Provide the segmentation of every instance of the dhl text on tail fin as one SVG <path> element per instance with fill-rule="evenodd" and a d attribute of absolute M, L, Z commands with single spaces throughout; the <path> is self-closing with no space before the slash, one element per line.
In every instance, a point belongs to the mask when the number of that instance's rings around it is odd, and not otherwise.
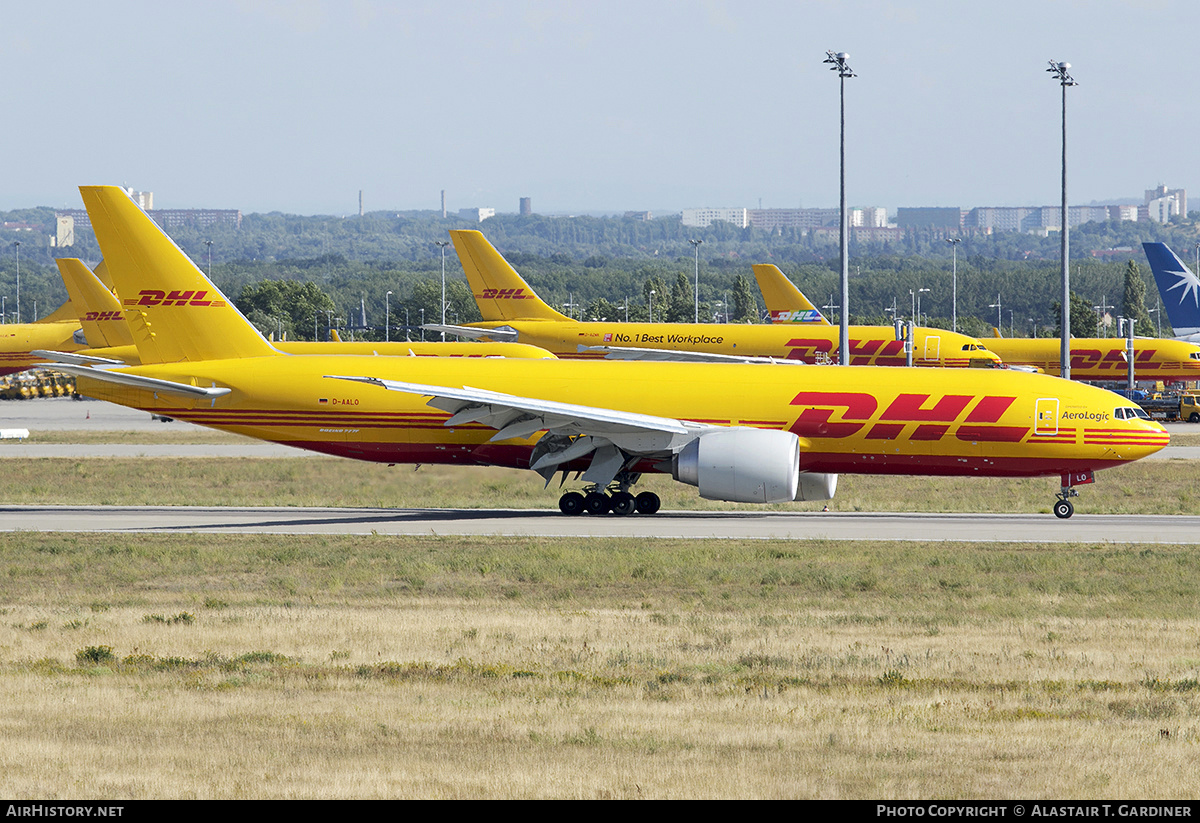
<path fill-rule="evenodd" d="M 783 273 L 775 264 L 754 264 L 752 268 L 766 304 L 771 323 L 782 323 L 830 325 L 827 319 Z"/>

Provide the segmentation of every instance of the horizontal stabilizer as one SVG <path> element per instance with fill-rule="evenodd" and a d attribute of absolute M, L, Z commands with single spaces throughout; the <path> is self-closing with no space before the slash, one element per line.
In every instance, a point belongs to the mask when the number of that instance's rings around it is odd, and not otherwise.
<path fill-rule="evenodd" d="M 128 364 L 123 361 L 95 356 L 44 350 L 33 350 L 31 354 L 51 361 L 53 363 L 85 366 L 89 365 L 106 366 L 123 366 Z"/>
<path fill-rule="evenodd" d="M 508 326 L 503 326 L 489 329 L 465 326 L 433 324 L 425 324 L 420 328 L 434 332 L 441 332 L 471 339 L 489 339 L 496 342 L 518 342 L 518 331 Z"/>
<path fill-rule="evenodd" d="M 80 377 L 132 387 L 155 392 L 176 394 L 194 397 L 216 398 L 229 394 L 232 389 L 225 387 L 202 387 L 105 369 L 59 364 L 55 363 L 51 366 L 60 371 Z"/>

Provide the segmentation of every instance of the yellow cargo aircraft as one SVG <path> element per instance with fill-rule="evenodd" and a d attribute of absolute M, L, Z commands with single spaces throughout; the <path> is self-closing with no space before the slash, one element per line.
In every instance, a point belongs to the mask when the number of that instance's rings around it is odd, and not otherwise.
<path fill-rule="evenodd" d="M 69 300 L 50 314 L 34 323 L 0 324 L 0 375 L 12 374 L 45 364 L 45 359 L 32 354 L 36 350 L 75 351 L 86 346 L 80 334 L 80 324 L 76 316 L 76 309 Z"/>
<path fill-rule="evenodd" d="M 429 326 L 425 327 L 483 339 L 518 341 L 545 348 L 561 357 L 578 358 L 702 360 L 773 358 L 811 363 L 827 363 L 838 361 L 838 330 L 813 324 L 800 332 L 769 325 L 741 324 L 666 324 L 660 323 L 580 322 L 563 315 L 544 303 L 479 231 L 459 230 L 449 232 L 485 322 L 461 326 Z M 941 330 L 920 330 L 915 336 L 914 366 L 999 367 L 1001 359 L 971 338 Z M 851 365 L 904 366 L 906 361 L 903 345 L 890 326 L 850 326 Z"/>
<path fill-rule="evenodd" d="M 77 307 L 87 348 L 73 353 L 75 362 L 113 361 L 133 365 L 140 363 L 140 357 L 119 299 L 105 284 L 108 277 L 104 260 L 93 272 L 81 259 L 65 258 L 56 261 L 73 306 Z M 411 356 L 491 357 L 553 358 L 549 351 L 517 343 L 476 343 L 395 341 L 391 342 L 339 342 L 282 341 L 274 344 L 280 351 L 291 354 L 349 354 Z M 138 305 L 168 300 L 168 293 L 154 290 L 142 290 L 134 302 Z M 56 352 L 39 351 L 35 353 L 65 362 Z"/>
<path fill-rule="evenodd" d="M 1167 433 L 1130 402 L 1107 391 L 1038 375 L 992 370 L 961 372 L 885 368 L 542 360 L 507 358 L 408 358 L 358 355 L 287 355 L 265 340 L 119 187 L 84 187 L 80 191 L 119 294 L 141 359 L 140 366 L 67 366 L 89 395 L 200 424 L 334 455 L 385 462 L 489 464 L 533 469 L 549 481 L 556 472 L 582 471 L 587 494 L 564 493 L 559 506 L 565 512 L 653 513 L 660 503 L 654 494 L 629 492 L 643 472 L 666 472 L 710 499 L 764 503 L 832 497 L 838 472 L 923 475 L 1061 476 L 1062 488 L 1054 507 L 1058 517 L 1070 517 L 1075 485 L 1092 481 L 1093 471 L 1141 459 L 1168 444 Z M 147 291 L 164 297 L 142 302 Z"/>
<path fill-rule="evenodd" d="M 1200 379 L 1200 346 L 1178 340 L 1151 338 L 1134 338 L 1135 380 L 1174 382 Z M 1126 341 L 1118 338 L 1071 338 L 1071 379 L 1085 381 L 1125 381 L 1127 377 Z M 1055 375 L 1060 373 L 1060 338 L 1003 338 L 994 330 L 995 337 L 988 340 L 987 347 L 998 355 L 1006 365 L 1024 367 Z M 792 314 L 803 314 L 812 303 L 774 265 L 754 265 L 754 270 L 774 324 L 785 321 Z"/>

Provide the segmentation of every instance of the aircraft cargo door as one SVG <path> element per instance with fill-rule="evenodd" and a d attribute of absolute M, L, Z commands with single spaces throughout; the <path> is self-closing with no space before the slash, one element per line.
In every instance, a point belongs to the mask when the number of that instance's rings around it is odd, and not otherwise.
<path fill-rule="evenodd" d="M 1059 398 L 1040 398 L 1036 400 L 1035 410 L 1034 435 L 1048 435 L 1052 436 L 1058 434 Z"/>
<path fill-rule="evenodd" d="M 940 358 L 940 336 L 925 336 L 925 348 L 924 359 L 928 361 L 938 361 Z"/>

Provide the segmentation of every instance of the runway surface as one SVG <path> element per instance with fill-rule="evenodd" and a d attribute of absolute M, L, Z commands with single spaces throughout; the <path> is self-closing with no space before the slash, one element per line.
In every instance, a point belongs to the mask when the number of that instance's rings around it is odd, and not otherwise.
<path fill-rule="evenodd" d="M 0 506 L 0 531 L 208 533 L 454 535 L 581 537 L 800 539 L 1067 543 L 1072 542 L 1116 544 L 1139 543 L 1184 544 L 1199 542 L 1200 517 L 1140 515 L 1077 515 L 1065 522 L 1049 514 L 962 514 L 687 512 L 662 513 L 652 516 L 565 516 L 551 510 L 439 510 L 253 507 L 244 508 L 57 506 Z"/>

